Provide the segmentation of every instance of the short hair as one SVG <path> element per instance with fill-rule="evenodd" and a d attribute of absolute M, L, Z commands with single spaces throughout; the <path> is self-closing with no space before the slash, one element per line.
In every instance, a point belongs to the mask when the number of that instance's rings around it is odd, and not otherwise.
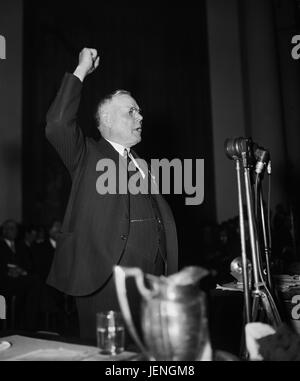
<path fill-rule="evenodd" d="M 127 95 L 131 96 L 131 94 L 130 92 L 125 90 L 120 89 L 112 92 L 107 95 L 102 99 L 100 101 L 97 106 L 97 111 L 96 109 L 95 117 L 97 124 L 97 128 L 99 128 L 101 133 L 101 122 L 102 124 L 101 117 L 101 111 L 104 105 L 105 105 L 109 102 L 117 95 Z"/>
<path fill-rule="evenodd" d="M 12 219 L 9 219 L 5 220 L 2 224 L 2 228 L 8 225 L 9 224 L 13 223 L 14 225 L 18 226 L 18 225 L 17 221 L 16 221 Z"/>
<path fill-rule="evenodd" d="M 8 223 L 9 224 L 14 224 L 14 225 L 18 232 L 19 227 L 17 221 L 16 221 L 12 219 L 8 219 L 4 221 L 1 226 L 0 234 L 2 237 L 5 231 L 6 231 Z"/>
<path fill-rule="evenodd" d="M 30 233 L 34 231 L 37 231 L 37 227 L 33 224 L 31 224 L 23 226 L 24 233 Z"/>

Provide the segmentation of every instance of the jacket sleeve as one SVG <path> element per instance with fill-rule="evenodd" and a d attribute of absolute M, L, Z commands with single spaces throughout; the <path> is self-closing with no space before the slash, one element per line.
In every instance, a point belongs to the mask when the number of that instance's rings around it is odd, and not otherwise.
<path fill-rule="evenodd" d="M 56 150 L 67 168 L 72 175 L 85 151 L 86 150 L 85 139 L 81 130 L 77 123 L 77 114 L 81 96 L 82 83 L 77 77 L 67 72 L 64 77 L 60 88 L 57 95 L 48 111 L 46 118 L 46 137 Z"/>

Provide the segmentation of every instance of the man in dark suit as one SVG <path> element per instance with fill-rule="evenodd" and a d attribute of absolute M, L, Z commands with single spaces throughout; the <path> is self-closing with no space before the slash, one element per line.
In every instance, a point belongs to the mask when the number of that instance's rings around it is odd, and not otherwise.
<path fill-rule="evenodd" d="M 61 157 L 72 178 L 72 187 L 68 204 L 52 267 L 48 279 L 49 284 L 70 295 L 76 296 L 81 336 L 88 338 L 95 338 L 96 312 L 119 308 L 113 280 L 113 267 L 118 264 L 123 266 L 140 267 L 144 272 L 159 275 L 177 272 L 177 235 L 173 215 L 167 203 L 160 194 L 135 194 L 121 191 L 120 178 L 115 179 L 116 191 L 105 192 L 105 181 L 102 182 L 107 161 L 114 164 L 117 174 L 125 167 L 129 177 L 135 172 L 143 180 L 146 176 L 150 183 L 154 180 L 139 164 L 137 154 L 130 148 L 141 141 L 142 117 L 137 103 L 127 91 L 119 90 L 108 96 L 99 103 L 97 114 L 98 128 L 103 138 L 97 142 L 84 136 L 77 123 L 76 116 L 80 100 L 82 84 L 86 76 L 94 71 L 99 66 L 99 58 L 95 49 L 85 48 L 80 52 L 78 65 L 73 74 L 65 74 L 61 87 L 47 115 L 46 136 Z M 108 176 L 107 182 L 114 180 Z"/>
<path fill-rule="evenodd" d="M 32 256 L 33 260 L 33 269 L 35 273 L 42 282 L 45 284 L 50 270 L 53 259 L 56 246 L 57 236 L 61 229 L 61 221 L 54 221 L 51 225 L 49 229 L 48 234 L 43 240 L 36 241 L 32 246 L 32 250 L 33 252 Z"/>
<path fill-rule="evenodd" d="M 32 273 L 33 271 L 33 246 L 37 236 L 37 231 L 35 227 L 33 226 L 25 226 L 23 229 L 23 236 L 20 242 L 19 247 L 19 256 L 18 261 L 21 267 L 27 271 L 27 273 Z"/>
<path fill-rule="evenodd" d="M 57 237 L 61 229 L 61 221 L 54 221 L 49 228 L 48 234 L 44 239 L 34 243 L 32 252 L 33 264 L 33 270 L 35 275 L 39 281 L 40 292 L 39 313 L 40 320 L 39 318 L 40 329 L 44 329 L 48 330 L 53 329 L 60 332 L 63 328 L 64 314 L 65 316 L 64 305 L 65 301 L 64 294 L 57 290 L 57 289 L 50 286 L 46 283 L 53 259 L 56 247 Z"/>

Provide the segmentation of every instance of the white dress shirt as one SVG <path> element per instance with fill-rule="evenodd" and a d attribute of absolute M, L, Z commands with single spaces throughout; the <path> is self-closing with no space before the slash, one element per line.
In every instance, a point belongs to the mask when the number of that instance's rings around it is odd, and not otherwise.
<path fill-rule="evenodd" d="M 14 241 L 11 241 L 7 239 L 4 239 L 4 240 L 11 250 L 15 253 L 15 245 Z"/>
<path fill-rule="evenodd" d="M 128 155 L 133 162 L 136 167 L 140 172 L 144 180 L 145 177 L 145 174 L 143 170 L 141 169 L 136 160 L 130 152 L 130 148 L 127 148 L 120 144 L 115 142 L 113 142 L 105 138 L 113 147 L 122 157 L 126 158 L 125 148 L 127 150 L 128 154 Z"/>
<path fill-rule="evenodd" d="M 55 240 L 51 238 L 49 238 L 50 243 L 53 248 L 56 249 L 56 246 L 57 244 Z"/>

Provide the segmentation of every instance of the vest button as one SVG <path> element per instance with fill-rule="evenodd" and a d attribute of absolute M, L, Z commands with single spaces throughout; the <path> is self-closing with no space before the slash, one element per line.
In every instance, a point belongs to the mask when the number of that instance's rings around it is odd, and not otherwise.
<path fill-rule="evenodd" d="M 124 234 L 122 234 L 121 237 L 122 240 L 126 240 L 127 238 L 128 237 Z"/>

